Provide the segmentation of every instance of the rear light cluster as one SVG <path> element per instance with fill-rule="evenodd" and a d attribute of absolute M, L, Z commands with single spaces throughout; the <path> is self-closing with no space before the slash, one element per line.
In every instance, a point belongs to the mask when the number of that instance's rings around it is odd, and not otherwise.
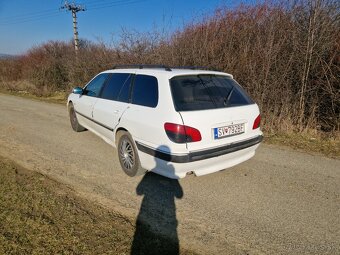
<path fill-rule="evenodd" d="M 262 116 L 258 115 L 254 122 L 253 127 L 253 129 L 256 129 L 260 127 L 261 117 Z"/>
<path fill-rule="evenodd" d="M 201 136 L 200 131 L 192 127 L 187 126 L 178 124 L 170 123 L 165 123 L 164 126 L 165 131 L 170 140 L 176 143 L 180 143 L 195 142 L 201 141 Z"/>

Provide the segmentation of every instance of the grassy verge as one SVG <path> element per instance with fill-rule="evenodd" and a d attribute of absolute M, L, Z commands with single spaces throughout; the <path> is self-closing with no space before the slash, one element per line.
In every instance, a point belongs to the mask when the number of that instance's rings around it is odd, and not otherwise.
<path fill-rule="evenodd" d="M 73 190 L 66 186 L 38 173 L 24 169 L 14 163 L 0 157 L 0 254 L 130 254 L 135 228 L 134 223 L 119 215 L 77 196 Z M 143 241 L 149 245 L 147 254 L 165 254 L 171 250 L 171 241 L 154 234 L 145 226 Z M 181 249 L 181 254 L 192 254 L 194 253 Z"/>
<path fill-rule="evenodd" d="M 55 92 L 49 96 L 38 96 L 29 92 L 22 90 L 24 91 L 13 91 L 2 89 L 0 89 L 0 93 L 17 96 L 46 102 L 62 104 L 66 104 L 67 100 L 68 93 L 64 92 Z"/>
<path fill-rule="evenodd" d="M 329 136 L 324 135 L 320 135 L 314 136 L 310 134 L 288 133 L 281 133 L 277 134 L 265 134 L 264 142 L 268 144 L 274 144 L 282 146 L 287 146 L 294 149 L 306 152 L 314 153 L 318 153 L 329 157 L 336 158 L 340 158 L 340 139 L 339 135 Z"/>

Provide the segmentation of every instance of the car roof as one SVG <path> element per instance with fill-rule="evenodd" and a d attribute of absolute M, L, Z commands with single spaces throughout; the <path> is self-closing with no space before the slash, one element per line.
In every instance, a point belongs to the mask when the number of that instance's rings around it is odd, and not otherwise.
<path fill-rule="evenodd" d="M 222 72 L 209 70 L 191 69 L 173 68 L 169 69 L 165 68 L 151 68 L 145 67 L 143 68 L 126 68 L 112 69 L 102 72 L 103 73 L 133 73 L 149 75 L 154 75 L 152 76 L 160 75 L 165 76 L 169 79 L 170 79 L 176 76 L 193 75 L 205 74 L 209 74 L 227 76 L 233 78 L 232 74 Z"/>

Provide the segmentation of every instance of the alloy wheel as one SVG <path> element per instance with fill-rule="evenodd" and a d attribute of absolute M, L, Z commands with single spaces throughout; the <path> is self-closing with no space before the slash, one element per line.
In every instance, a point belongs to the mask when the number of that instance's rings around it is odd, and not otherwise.
<path fill-rule="evenodd" d="M 119 151 L 120 157 L 122 162 L 124 166 L 127 170 L 131 170 L 133 167 L 135 163 L 135 158 L 134 151 L 132 145 L 128 139 L 124 139 L 121 143 L 121 145 Z"/>

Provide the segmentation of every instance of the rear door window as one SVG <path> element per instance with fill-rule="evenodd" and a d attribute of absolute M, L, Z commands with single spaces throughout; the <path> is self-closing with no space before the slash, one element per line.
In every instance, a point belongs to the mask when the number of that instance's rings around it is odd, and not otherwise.
<path fill-rule="evenodd" d="M 158 103 L 158 82 L 156 78 L 157 77 L 145 75 L 136 75 L 133 88 L 132 99 L 132 103 L 135 104 L 150 107 L 156 107 Z"/>
<path fill-rule="evenodd" d="M 181 76 L 175 77 L 170 80 L 171 91 L 176 111 L 185 111 L 202 110 L 246 105 L 253 104 L 253 102 L 242 88 L 231 78 L 226 76 L 208 75 L 192 75 L 188 76 Z"/>
<path fill-rule="evenodd" d="M 126 80 L 121 88 L 118 96 L 117 101 L 124 102 L 128 103 L 130 98 L 131 82 L 134 75 L 130 75 L 127 80 Z"/>
<path fill-rule="evenodd" d="M 105 74 L 100 74 L 93 79 L 86 87 L 84 91 L 84 94 L 88 96 L 94 97 L 98 97 L 103 86 L 109 74 L 107 73 L 103 73 Z"/>
<path fill-rule="evenodd" d="M 117 100 L 119 95 L 120 95 L 123 90 L 125 84 L 128 91 L 131 80 L 130 78 L 131 74 L 127 73 L 113 73 L 106 83 L 105 87 L 103 89 L 101 96 L 101 98 L 111 100 Z M 124 101 L 128 100 L 128 95 L 126 100 L 125 98 Z M 122 96 L 123 99 L 127 96 Z"/>

